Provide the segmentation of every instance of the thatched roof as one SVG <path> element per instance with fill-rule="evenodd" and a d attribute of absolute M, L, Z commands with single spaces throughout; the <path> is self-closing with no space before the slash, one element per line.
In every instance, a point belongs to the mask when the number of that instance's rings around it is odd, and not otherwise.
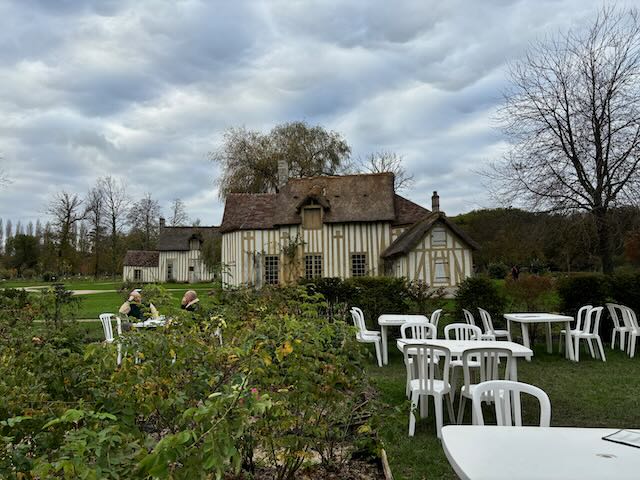
<path fill-rule="evenodd" d="M 206 227 L 202 226 L 194 227 L 165 227 L 160 228 L 158 243 L 158 250 L 163 251 L 184 251 L 189 250 L 189 243 L 192 238 L 197 238 L 202 242 L 219 234 L 219 227 Z"/>
<path fill-rule="evenodd" d="M 301 224 L 301 208 L 310 203 L 318 204 L 324 209 L 323 222 L 328 223 L 369 222 L 388 221 L 396 225 L 405 225 L 414 223 L 429 213 L 428 210 L 394 193 L 394 176 L 390 173 L 336 176 L 324 176 L 290 179 L 277 194 L 231 194 L 227 197 L 221 229 L 222 232 L 253 229 L 269 229 L 281 225 Z"/>
<path fill-rule="evenodd" d="M 479 245 L 461 229 L 457 225 L 447 218 L 444 212 L 432 212 L 406 230 L 382 252 L 381 257 L 388 258 L 409 253 L 422 239 L 427 232 L 437 223 L 442 223 L 452 231 L 472 248 L 475 250 L 479 249 Z"/>
<path fill-rule="evenodd" d="M 150 251 L 130 250 L 126 252 L 124 260 L 124 266 L 145 267 L 158 267 L 159 263 L 159 251 Z"/>

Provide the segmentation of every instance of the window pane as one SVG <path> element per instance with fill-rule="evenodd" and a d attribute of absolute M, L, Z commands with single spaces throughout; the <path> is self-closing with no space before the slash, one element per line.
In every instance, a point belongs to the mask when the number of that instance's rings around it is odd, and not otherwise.
<path fill-rule="evenodd" d="M 446 232 L 444 228 L 440 227 L 436 227 L 432 230 L 431 237 L 431 244 L 433 247 L 438 246 L 446 246 Z"/>
<path fill-rule="evenodd" d="M 305 278 L 310 279 L 322 277 L 322 255 L 316 254 L 305 255 Z"/>
<path fill-rule="evenodd" d="M 351 254 L 351 272 L 352 276 L 362 276 L 366 275 L 366 254 Z"/>
<path fill-rule="evenodd" d="M 279 257 L 274 255 L 264 256 L 264 261 L 265 269 L 264 267 L 265 283 L 268 284 L 279 284 Z"/>
<path fill-rule="evenodd" d="M 439 258 L 435 260 L 435 282 L 449 282 L 449 265 L 447 259 Z"/>

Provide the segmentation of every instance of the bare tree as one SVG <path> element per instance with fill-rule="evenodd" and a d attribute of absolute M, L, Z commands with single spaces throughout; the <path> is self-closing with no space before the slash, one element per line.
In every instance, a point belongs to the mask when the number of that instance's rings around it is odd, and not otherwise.
<path fill-rule="evenodd" d="M 359 160 L 356 165 L 356 169 L 363 172 L 374 173 L 382 173 L 389 172 L 394 174 L 394 187 L 397 192 L 410 187 L 414 182 L 414 178 L 413 174 L 409 174 L 403 166 L 404 157 L 396 153 L 388 151 L 378 151 L 370 154 Z"/>
<path fill-rule="evenodd" d="M 4 252 L 4 230 L 3 221 L 1 217 L 0 220 L 0 254 L 1 256 Z"/>
<path fill-rule="evenodd" d="M 94 187 L 88 193 L 85 202 L 85 211 L 84 216 L 88 223 L 88 235 L 92 245 L 92 250 L 94 258 L 94 277 L 98 277 L 102 245 L 102 241 L 106 227 L 106 214 L 105 195 L 99 180 Z"/>
<path fill-rule="evenodd" d="M 70 260 L 70 254 L 76 239 L 72 238 L 74 233 L 74 229 L 77 228 L 77 223 L 83 219 L 83 211 L 81 210 L 83 202 L 76 194 L 70 194 L 66 191 L 62 191 L 54 196 L 51 200 L 47 208 L 47 212 L 52 218 L 56 241 L 57 265 L 58 273 L 63 273 L 64 264 L 65 260 Z"/>
<path fill-rule="evenodd" d="M 612 235 L 609 214 L 610 209 L 617 205 L 634 202 L 638 197 L 640 182 L 640 55 L 640 25 L 637 10 L 618 11 L 614 8 L 604 8 L 586 31 L 573 31 L 534 45 L 522 60 L 513 65 L 510 72 L 512 87 L 505 95 L 506 100 L 500 116 L 511 143 L 510 151 L 503 161 L 493 165 L 490 174 L 494 180 L 495 193 L 508 203 L 522 204 L 540 210 L 567 212 L 581 210 L 593 216 L 597 226 L 598 248 L 603 270 L 608 273 L 613 271 Z"/>
<path fill-rule="evenodd" d="M 129 209 L 130 198 L 127 194 L 125 184 L 121 181 L 116 181 L 112 176 L 107 176 L 98 180 L 98 184 L 103 193 L 106 219 L 108 226 L 109 241 L 110 245 L 111 266 L 110 268 L 113 275 L 118 271 L 119 244 L 119 240 L 126 222 Z"/>
<path fill-rule="evenodd" d="M 18 221 L 15 228 L 15 235 L 20 235 L 24 234 L 24 230 L 22 224 L 20 220 L 18 220 Z"/>
<path fill-rule="evenodd" d="M 13 235 L 13 228 L 11 219 L 7 219 L 5 229 L 5 246 L 12 237 Z"/>
<path fill-rule="evenodd" d="M 29 236 L 34 236 L 34 231 L 35 233 L 33 221 L 29 221 L 29 222 L 26 227 L 25 233 Z"/>
<path fill-rule="evenodd" d="M 161 216 L 161 210 L 158 201 L 153 199 L 148 192 L 144 197 L 135 203 L 129 211 L 127 218 L 132 230 L 141 236 L 141 247 L 146 250 L 154 248 L 157 238 L 159 217 Z"/>
<path fill-rule="evenodd" d="M 184 226 L 188 224 L 189 220 L 184 203 L 181 199 L 177 198 L 172 201 L 170 212 L 169 223 L 172 226 Z"/>
<path fill-rule="evenodd" d="M 221 148 L 209 154 L 210 158 L 220 165 L 222 171 L 218 181 L 220 198 L 225 198 L 230 193 L 263 193 L 276 191 L 278 184 L 278 161 L 286 160 L 290 177 L 298 177 L 335 174 L 341 171 L 351 152 L 350 147 L 339 133 L 327 130 L 320 126 L 311 126 L 304 122 L 299 121 L 277 125 L 267 134 L 242 128 L 230 128 L 225 133 Z"/>

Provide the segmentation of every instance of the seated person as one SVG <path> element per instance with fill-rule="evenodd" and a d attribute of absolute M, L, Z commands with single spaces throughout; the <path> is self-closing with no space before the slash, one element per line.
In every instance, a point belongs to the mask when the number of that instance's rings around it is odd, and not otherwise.
<path fill-rule="evenodd" d="M 194 290 L 188 290 L 182 298 L 181 304 L 181 308 L 188 311 L 193 312 L 197 311 L 199 308 L 199 300 L 197 294 Z"/>
<path fill-rule="evenodd" d="M 151 316 L 154 319 L 160 317 L 158 312 L 153 303 L 143 304 L 142 300 L 142 296 L 139 289 L 136 289 L 131 292 L 127 300 L 121 306 L 118 312 L 129 317 L 132 317 L 140 321 L 144 321 L 144 309 L 147 308 L 150 310 Z"/>

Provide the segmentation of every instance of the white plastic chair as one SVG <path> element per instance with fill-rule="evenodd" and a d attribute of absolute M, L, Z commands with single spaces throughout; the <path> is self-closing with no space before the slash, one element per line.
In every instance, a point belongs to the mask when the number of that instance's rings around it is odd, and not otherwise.
<path fill-rule="evenodd" d="M 464 383 L 461 389 L 457 423 L 461 425 L 463 418 L 466 399 L 472 399 L 474 391 L 478 383 L 494 380 L 509 380 L 512 366 L 513 358 L 511 350 L 505 348 L 493 347 L 479 347 L 464 351 L 462 357 L 462 364 Z M 479 363 L 479 381 L 475 385 L 471 381 L 471 373 L 470 364 L 474 364 Z M 486 402 L 494 402 L 493 395 L 487 394 L 482 400 Z M 475 424 L 475 413 L 472 408 L 472 423 Z M 501 368 L 504 372 L 501 379 L 500 377 Z M 507 362 L 501 362 L 504 358 Z"/>
<path fill-rule="evenodd" d="M 356 307 L 352 307 L 351 312 L 352 318 L 354 325 L 357 329 L 356 336 L 356 340 L 361 343 L 374 343 L 378 365 L 378 366 L 382 368 L 381 341 L 381 336 L 380 332 L 369 330 L 366 329 L 364 317 L 361 313 L 363 311 Z"/>
<path fill-rule="evenodd" d="M 460 340 L 464 341 L 469 340 L 480 341 L 483 336 L 481 329 L 474 325 L 459 323 L 454 323 L 445 326 L 444 332 L 446 340 Z M 456 373 L 458 368 L 462 368 L 462 360 L 459 358 L 455 358 L 450 362 L 451 374 L 451 384 L 453 395 L 457 394 L 457 377 Z M 469 365 L 472 368 L 476 368 L 480 366 L 480 362 L 470 362 Z"/>
<path fill-rule="evenodd" d="M 118 337 L 122 334 L 122 330 L 121 319 L 117 316 L 113 314 L 109 313 L 104 313 L 99 315 L 99 318 L 102 324 L 106 343 L 113 343 L 115 340 L 113 332 L 112 323 L 112 318 L 116 318 L 116 330 Z M 121 346 L 118 341 L 117 348 L 117 366 L 121 365 L 122 357 L 121 350 Z"/>
<path fill-rule="evenodd" d="M 528 393 L 538 399 L 540 406 L 540 412 L 539 427 L 550 427 L 551 407 L 548 395 L 541 389 L 535 386 L 524 383 L 507 380 L 495 380 L 477 384 L 472 395 L 472 404 L 476 425 L 484 425 L 484 420 L 481 405 L 487 396 L 491 396 L 494 400 L 496 420 L 498 426 L 522 426 L 521 407 L 520 393 Z"/>
<path fill-rule="evenodd" d="M 632 359 L 635 354 L 636 339 L 640 336 L 640 327 L 638 323 L 637 317 L 635 313 L 631 308 L 627 307 L 623 307 L 623 318 L 625 322 L 625 326 L 628 327 L 628 331 L 629 335 L 627 347 L 627 352 Z"/>
<path fill-rule="evenodd" d="M 496 339 L 503 337 L 512 342 L 511 335 L 509 330 L 497 330 L 494 328 L 491 316 L 488 311 L 478 307 L 478 309 L 485 331 L 485 335 L 492 335 Z"/>
<path fill-rule="evenodd" d="M 411 380 L 410 385 L 411 409 L 409 423 L 409 436 L 414 436 L 415 430 L 415 410 L 420 406 L 421 419 L 427 416 L 428 395 L 434 397 L 437 437 L 440 438 L 443 421 L 442 403 L 444 395 L 450 395 L 447 404 L 451 421 L 455 423 L 451 393 L 451 388 L 448 381 L 449 373 L 449 364 L 451 356 L 450 350 L 445 347 L 423 344 L 410 344 L 405 345 L 403 351 L 405 362 L 408 366 L 408 359 L 411 354 L 417 373 L 417 378 Z M 443 362 L 441 366 L 439 361 Z"/>
<path fill-rule="evenodd" d="M 571 335 L 575 342 L 574 351 L 575 360 L 579 362 L 579 340 L 586 340 L 592 357 L 595 358 L 599 358 L 606 363 L 606 359 L 601 339 L 599 333 L 599 325 L 601 316 L 603 311 L 603 307 L 596 307 L 590 309 L 587 313 L 582 330 L 571 334 Z M 593 344 L 592 343 L 594 339 L 597 344 L 598 350 L 594 352 Z"/>
<path fill-rule="evenodd" d="M 472 313 L 468 310 L 466 309 L 462 309 L 464 317 L 466 323 L 470 325 L 476 326 L 476 323 Z"/>
<path fill-rule="evenodd" d="M 401 326 L 401 335 L 402 339 L 435 339 L 437 336 L 437 330 L 433 324 L 424 322 L 407 322 Z M 406 366 L 407 377 L 406 380 L 406 395 L 410 397 L 410 383 L 412 379 L 416 378 L 417 374 L 413 360 L 412 353 L 410 350 L 409 356 L 404 359 L 409 363 Z"/>
<path fill-rule="evenodd" d="M 611 347 L 613 350 L 615 347 L 616 335 L 619 334 L 619 339 L 620 350 L 625 350 L 626 333 L 629 331 L 629 327 L 625 325 L 623 317 L 623 307 L 620 305 L 612 303 L 605 303 L 614 325 L 612 332 Z"/>
<path fill-rule="evenodd" d="M 579 308 L 576 317 L 576 323 L 575 328 L 571 329 L 569 333 L 572 337 L 577 333 L 582 331 L 585 320 L 588 313 L 593 307 L 592 305 L 586 305 Z M 559 341 L 559 351 L 562 352 L 564 346 L 564 342 L 563 338 L 566 334 L 566 330 L 562 329 L 560 332 Z"/>
<path fill-rule="evenodd" d="M 430 321 L 436 328 L 437 330 L 439 322 L 439 321 L 443 311 L 443 309 L 437 309 L 431 314 Z"/>

